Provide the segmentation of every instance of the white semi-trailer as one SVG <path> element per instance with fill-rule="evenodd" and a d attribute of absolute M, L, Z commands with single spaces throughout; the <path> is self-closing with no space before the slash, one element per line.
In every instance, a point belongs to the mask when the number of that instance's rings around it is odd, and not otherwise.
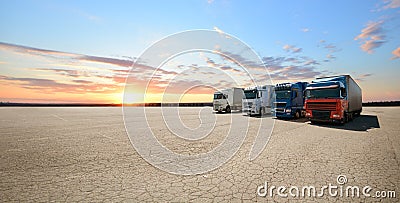
<path fill-rule="evenodd" d="M 242 101 L 243 102 L 242 107 L 242 111 L 243 113 L 251 116 L 254 115 L 258 115 L 271 114 L 272 107 L 275 100 L 274 87 L 273 85 L 265 85 L 263 86 L 257 86 L 253 87 L 245 88 L 244 93 L 244 97 Z"/>
<path fill-rule="evenodd" d="M 223 111 L 224 111 L 230 114 L 231 110 L 242 110 L 242 106 L 243 90 L 242 88 L 229 88 L 231 89 L 226 89 L 219 91 L 214 92 L 213 107 L 214 111 L 222 112 Z"/>

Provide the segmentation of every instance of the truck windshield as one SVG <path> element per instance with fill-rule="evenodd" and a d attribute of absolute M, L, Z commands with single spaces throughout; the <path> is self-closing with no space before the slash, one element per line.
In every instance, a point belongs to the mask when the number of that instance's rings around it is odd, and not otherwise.
<path fill-rule="evenodd" d="M 290 91 L 286 91 L 288 90 L 284 91 L 276 91 L 276 99 L 289 99 L 290 97 Z"/>
<path fill-rule="evenodd" d="M 214 94 L 214 99 L 225 99 L 225 96 L 223 94 L 219 93 L 218 94 Z"/>
<path fill-rule="evenodd" d="M 338 98 L 340 97 L 340 93 L 339 88 L 331 88 L 327 89 L 315 89 L 307 90 L 306 93 L 306 97 L 309 98 Z"/>
<path fill-rule="evenodd" d="M 244 93 L 245 99 L 255 99 L 257 96 L 257 90 L 244 90 Z"/>

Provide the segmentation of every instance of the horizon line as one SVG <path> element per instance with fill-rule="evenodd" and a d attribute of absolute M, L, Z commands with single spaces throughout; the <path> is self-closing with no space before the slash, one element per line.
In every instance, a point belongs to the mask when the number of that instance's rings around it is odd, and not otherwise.
<path fill-rule="evenodd" d="M 213 102 L 164 102 L 166 103 L 158 102 L 134 103 L 125 104 L 123 103 L 38 103 L 10 102 L 6 102 L 0 101 L 0 107 L 19 107 L 17 106 L 24 107 L 80 107 L 111 107 L 134 106 L 139 106 L 137 107 L 144 106 L 148 107 L 155 106 L 153 107 L 168 106 L 183 106 L 181 107 L 190 106 L 194 107 L 197 106 L 213 106 Z M 371 101 L 362 103 L 363 106 L 400 106 L 400 100 L 396 100 L 392 101 Z"/>

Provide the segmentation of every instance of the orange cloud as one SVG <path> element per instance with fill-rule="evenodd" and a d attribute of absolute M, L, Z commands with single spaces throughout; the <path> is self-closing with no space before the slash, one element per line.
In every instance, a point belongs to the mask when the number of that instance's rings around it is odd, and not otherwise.
<path fill-rule="evenodd" d="M 386 5 L 382 8 L 386 9 L 392 9 L 400 7 L 400 0 L 385 0 Z"/>
<path fill-rule="evenodd" d="M 382 27 L 383 23 L 383 21 L 379 21 L 377 22 L 369 22 L 366 27 L 362 30 L 360 34 L 353 39 L 356 40 L 360 40 L 362 41 L 362 45 L 360 47 L 363 51 L 369 53 L 369 54 L 373 53 L 373 50 L 379 47 L 387 41 L 384 40 L 386 36 L 383 33 Z"/>
<path fill-rule="evenodd" d="M 299 48 L 295 46 L 286 44 L 286 45 L 283 46 L 283 48 L 284 50 L 289 51 L 293 53 L 298 53 L 302 51 L 302 48 Z"/>
<path fill-rule="evenodd" d="M 400 58 L 400 47 L 396 48 L 396 49 L 392 51 L 393 56 L 394 55 L 391 59 L 392 60 L 394 60 Z"/>

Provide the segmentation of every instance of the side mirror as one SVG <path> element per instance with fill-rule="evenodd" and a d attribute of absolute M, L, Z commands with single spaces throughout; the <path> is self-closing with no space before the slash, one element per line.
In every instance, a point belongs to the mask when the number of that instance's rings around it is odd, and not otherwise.
<path fill-rule="evenodd" d="M 343 97 L 346 97 L 347 96 L 346 89 L 345 88 L 341 88 L 341 93 Z"/>

